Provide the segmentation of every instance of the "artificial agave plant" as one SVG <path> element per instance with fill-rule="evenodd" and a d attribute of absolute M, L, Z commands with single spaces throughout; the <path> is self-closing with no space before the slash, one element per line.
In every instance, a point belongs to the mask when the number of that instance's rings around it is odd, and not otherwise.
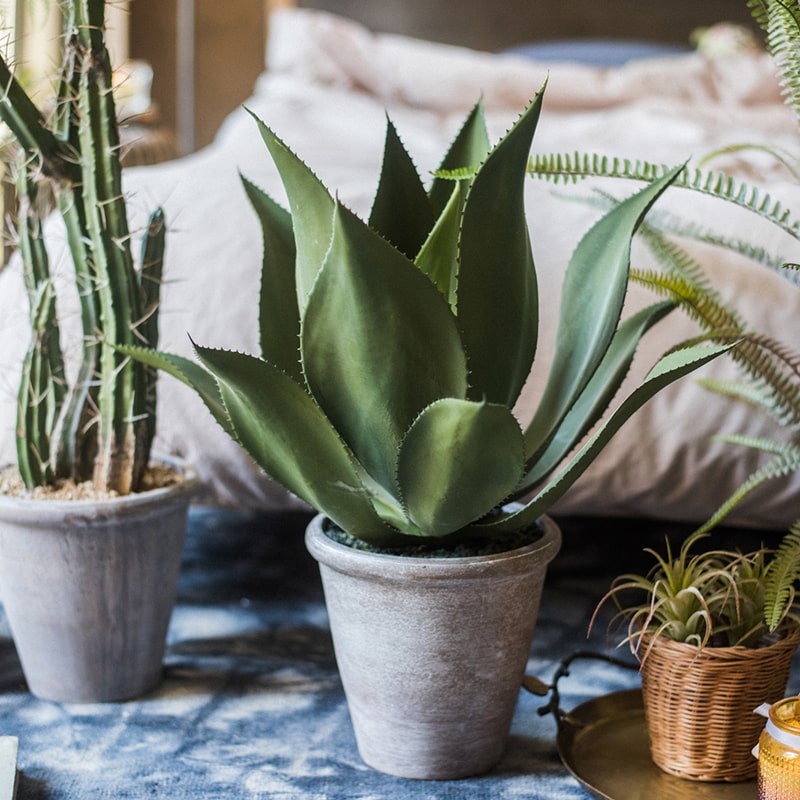
<path fill-rule="evenodd" d="M 523 199 L 527 161 L 542 102 L 541 92 L 497 145 L 490 148 L 480 104 L 471 112 L 427 191 L 392 125 L 388 125 L 381 178 L 368 222 L 362 221 L 329 193 L 310 169 L 261 121 L 260 131 L 287 191 L 291 214 L 246 180 L 244 186 L 264 228 L 265 254 L 261 296 L 261 358 L 197 346 L 198 363 L 172 355 L 126 350 L 194 386 L 221 425 L 242 444 L 267 473 L 357 538 L 384 546 L 419 537 L 454 540 L 508 531 L 531 525 L 574 482 L 623 422 L 659 389 L 711 359 L 725 348 L 700 345 L 668 353 L 574 453 L 577 445 L 600 420 L 627 371 L 640 337 L 672 307 L 660 302 L 619 323 L 627 284 L 630 242 L 644 214 L 680 170 L 667 172 L 600 220 L 578 244 L 566 274 L 554 362 L 539 409 L 523 431 L 512 410 L 533 365 L 536 348 L 539 298 Z M 508 499 L 528 497 L 521 507 L 497 511 Z"/>
<path fill-rule="evenodd" d="M 30 307 L 31 343 L 25 358 L 18 398 L 17 439 L 18 466 L 27 487 L 53 484 L 60 479 L 93 480 L 97 487 L 124 493 L 138 489 L 148 462 L 155 425 L 155 371 L 150 367 L 124 358 L 113 346 L 136 343 L 157 345 L 157 310 L 164 240 L 164 223 L 160 209 L 151 216 L 138 269 L 132 257 L 125 202 L 122 193 L 118 127 L 112 90 L 112 73 L 104 40 L 104 0 L 65 0 L 62 4 L 65 55 L 55 109 L 48 117 L 34 104 L 0 57 L 0 117 L 9 127 L 19 149 L 16 184 L 19 201 L 18 237 Z M 69 249 L 74 266 L 74 287 L 80 302 L 82 328 L 82 356 L 75 381 L 68 384 L 60 340 L 55 287 L 42 234 L 40 188 L 48 184 L 65 222 Z"/>

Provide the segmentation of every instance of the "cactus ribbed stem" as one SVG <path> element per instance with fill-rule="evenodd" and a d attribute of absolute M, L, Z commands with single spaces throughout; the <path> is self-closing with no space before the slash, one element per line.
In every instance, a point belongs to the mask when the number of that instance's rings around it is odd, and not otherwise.
<path fill-rule="evenodd" d="M 77 102 L 78 139 L 81 147 L 82 195 L 90 247 L 90 265 L 93 272 L 102 338 L 100 343 L 99 428 L 99 450 L 94 469 L 95 483 L 127 493 L 133 480 L 133 451 L 136 439 L 135 428 L 144 408 L 136 408 L 134 366 L 117 353 L 112 345 L 133 343 L 133 324 L 141 316 L 122 188 L 118 137 L 108 54 L 91 13 L 97 9 L 98 3 L 80 2 L 76 4 L 76 46 L 81 47 L 79 56 L 81 81 Z"/>
<path fill-rule="evenodd" d="M 81 312 L 83 346 L 77 379 L 68 391 L 64 383 L 55 306 L 37 212 L 26 191 L 20 194 L 20 214 L 25 218 L 21 246 L 31 306 L 32 345 L 25 361 L 19 404 L 18 456 L 28 484 L 48 483 L 60 477 L 93 478 L 96 487 L 126 493 L 137 489 L 146 469 L 155 428 L 155 377 L 152 368 L 121 356 L 116 347 L 145 342 L 154 347 L 158 335 L 157 310 L 164 246 L 163 213 L 153 215 L 143 249 L 143 271 L 138 272 L 132 256 L 119 153 L 119 137 L 112 87 L 112 71 L 104 39 L 105 0 L 64 0 L 62 4 L 66 52 L 51 129 L 0 57 L 0 82 L 5 90 L 0 100 L 0 118 L 8 124 L 26 156 L 25 187 L 42 178 L 51 180 L 66 227 Z"/>
<path fill-rule="evenodd" d="M 19 246 L 23 256 L 24 278 L 29 301 L 32 338 L 23 363 L 23 373 L 18 396 L 17 431 L 20 473 L 26 486 L 30 487 L 54 479 L 54 465 L 50 457 L 52 431 L 64 401 L 66 390 L 65 372 L 59 330 L 56 320 L 55 295 L 49 273 L 49 261 L 43 242 L 40 219 L 36 209 L 38 188 L 30 181 L 24 166 L 18 172 L 17 189 L 21 209 L 25 210 L 19 232 Z"/>

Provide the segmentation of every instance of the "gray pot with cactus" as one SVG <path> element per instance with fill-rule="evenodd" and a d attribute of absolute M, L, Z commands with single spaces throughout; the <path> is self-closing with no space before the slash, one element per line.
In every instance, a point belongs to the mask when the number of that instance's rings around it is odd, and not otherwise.
<path fill-rule="evenodd" d="M 46 114 L 33 103 L 4 60 L 0 59 L 0 118 L 9 127 L 14 142 L 20 259 L 30 306 L 30 345 L 24 359 L 17 400 L 17 470 L 7 469 L 0 502 L 0 595 L 33 692 L 54 700 L 118 700 L 151 688 L 160 673 L 166 630 L 174 600 L 188 505 L 196 481 L 191 471 L 179 464 L 155 467 L 150 460 L 155 427 L 156 371 L 119 353 L 122 345 L 157 343 L 159 294 L 165 238 L 165 222 L 160 208 L 150 216 L 138 264 L 133 256 L 121 175 L 119 134 L 112 88 L 112 72 L 104 37 L 105 0 L 65 0 L 60 4 L 64 29 L 64 58 L 54 109 Z M 45 189 L 63 218 L 74 279 L 65 289 L 76 293 L 80 305 L 81 335 L 78 363 L 66 363 L 57 313 L 57 283 L 52 274 L 42 226 Z M 60 610 L 41 611 L 42 581 L 36 565 L 47 570 L 47 592 Z M 143 590 L 159 585 L 138 615 L 139 598 L 126 594 L 133 581 Z M 55 672 L 52 680 L 30 678 L 43 668 Z M 151 632 L 155 631 L 157 644 L 139 647 Z M 149 611 L 155 597 L 160 599 L 158 611 Z M 136 663 L 147 677 L 132 674 Z"/>
<path fill-rule="evenodd" d="M 196 345 L 198 361 L 136 347 L 124 351 L 195 388 L 220 425 L 250 453 L 263 470 L 322 514 L 307 531 L 307 545 L 321 565 L 335 647 L 364 759 L 387 772 L 420 778 L 460 777 L 489 769 L 502 754 L 530 646 L 545 567 L 558 548 L 558 534 L 545 512 L 564 494 L 626 419 L 657 391 L 724 351 L 725 347 L 697 345 L 667 353 L 637 388 L 606 415 L 643 334 L 668 313 L 671 303 L 658 303 L 622 321 L 631 239 L 642 217 L 680 170 L 668 171 L 599 221 L 579 242 L 566 275 L 553 368 L 534 419 L 520 422 L 512 411 L 535 360 L 539 301 L 524 201 L 526 167 L 542 101 L 540 92 L 496 146 L 490 144 L 480 103 L 470 113 L 427 189 L 392 124 L 388 123 L 381 177 L 368 221 L 349 211 L 265 123 L 256 121 L 288 195 L 289 212 L 245 179 L 244 186 L 262 224 L 265 245 L 260 298 L 260 357 Z M 518 615 L 510 625 L 497 624 L 503 613 L 489 608 L 495 598 Z M 381 716 L 389 725 L 385 748 L 375 747 Z M 379 640 L 368 661 L 348 651 L 351 643 L 367 652 Z M 515 645 L 494 637 L 501 632 L 522 637 Z M 486 609 L 481 631 L 463 632 L 482 618 L 477 609 Z M 352 670 L 360 661 L 369 665 L 366 676 Z M 447 707 L 444 725 L 431 723 Z M 395 616 L 382 622 L 380 608 Z"/>

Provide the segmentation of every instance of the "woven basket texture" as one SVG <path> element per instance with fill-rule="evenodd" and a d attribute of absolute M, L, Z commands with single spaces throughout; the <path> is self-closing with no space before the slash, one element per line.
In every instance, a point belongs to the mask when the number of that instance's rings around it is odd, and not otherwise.
<path fill-rule="evenodd" d="M 662 638 L 642 641 L 642 690 L 653 761 L 665 772 L 694 781 L 748 781 L 757 773 L 757 761 L 751 753 L 764 726 L 764 719 L 753 712 L 762 703 L 773 703 L 784 697 L 793 655 L 800 642 L 800 627 L 795 627 L 783 638 L 771 646 L 756 649 L 739 647 L 706 647 L 699 651 L 696 647 Z"/>

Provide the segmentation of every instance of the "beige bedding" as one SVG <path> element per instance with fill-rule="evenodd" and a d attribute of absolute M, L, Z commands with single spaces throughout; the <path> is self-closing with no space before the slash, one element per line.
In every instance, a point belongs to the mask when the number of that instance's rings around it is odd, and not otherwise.
<path fill-rule="evenodd" d="M 547 78 L 544 112 L 533 148 L 538 152 L 582 150 L 676 164 L 726 144 L 750 140 L 800 151 L 794 120 L 782 102 L 771 62 L 765 55 L 709 61 L 695 54 L 601 69 L 565 64 L 549 65 L 372 33 L 357 24 L 319 12 L 289 10 L 277 14 L 271 27 L 267 67 L 247 105 L 264 120 L 357 212 L 367 213 L 379 170 L 387 110 L 421 171 L 432 170 L 467 110 L 482 95 L 492 136 L 495 140 Z M 241 109 L 230 115 L 212 146 L 180 161 L 128 171 L 126 181 L 137 230 L 153 206 L 163 204 L 170 227 L 162 315 L 163 348 L 190 354 L 189 333 L 199 343 L 256 352 L 256 300 L 261 259 L 260 232 L 239 183 L 238 170 L 282 200 L 282 189 L 251 118 Z M 716 398 L 687 378 L 636 414 L 558 508 L 564 512 L 644 515 L 701 520 L 755 467 L 754 453 L 709 441 L 718 431 L 772 435 L 773 425 L 746 409 Z M 169 378 L 161 378 L 159 401 L 159 450 L 183 455 L 199 467 L 210 502 L 265 508 L 293 501 L 263 477 L 236 445 L 227 439 L 192 393 Z M 588 191 L 590 187 L 557 187 L 530 180 L 527 201 L 542 298 L 542 331 L 538 369 L 526 393 L 520 415 L 534 402 L 551 347 L 560 282 L 569 253 L 598 211 L 563 198 Z M 798 343 L 800 292 L 780 277 L 710 247 L 694 248 L 727 297 L 735 297 L 742 313 L 760 329 Z M 24 341 L 24 304 L 17 267 L 10 268 L 0 282 L 0 435 L 0 457 L 12 458 L 14 383 Z M 745 235 L 787 257 L 799 258 L 797 242 L 748 214 L 677 190 L 658 207 L 700 217 L 730 234 Z M 729 156 L 717 163 L 800 208 L 800 193 L 786 173 L 761 152 Z M 781 527 L 796 517 L 797 478 L 774 484 L 741 507 L 737 521 Z M 697 329 L 677 313 L 648 336 L 630 379 L 640 378 L 664 349 Z M 632 287 L 628 301 L 632 309 L 653 300 L 644 290 Z M 634 185 L 618 182 L 605 185 L 619 195 L 633 191 Z M 729 363 L 717 363 L 706 374 L 734 374 Z M 64 238 L 56 220 L 49 233 L 55 244 Z M 635 251 L 636 266 L 648 266 L 645 253 Z M 65 316 L 75 318 L 74 308 L 64 308 Z"/>

